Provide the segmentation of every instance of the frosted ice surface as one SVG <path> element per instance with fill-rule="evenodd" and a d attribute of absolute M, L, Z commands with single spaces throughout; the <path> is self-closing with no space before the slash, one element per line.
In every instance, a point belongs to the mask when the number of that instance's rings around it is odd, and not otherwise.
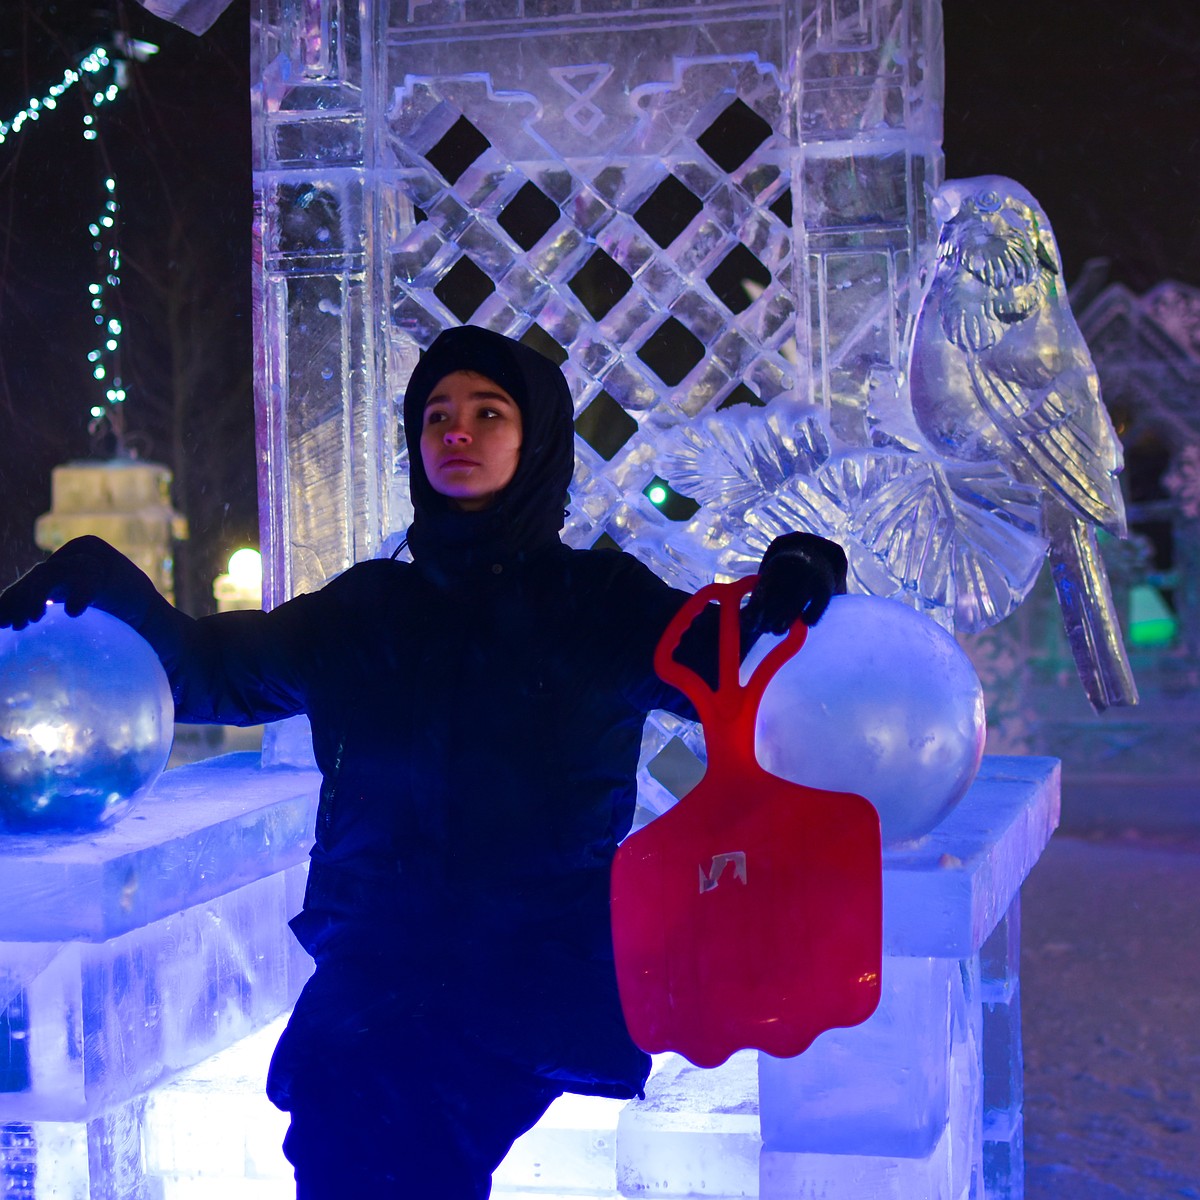
<path fill-rule="evenodd" d="M 300 864 L 102 943 L 0 942 L 0 1007 L 5 1011 L 5 1072 L 0 1097 L 0 1120 L 80 1119 L 149 1089 L 170 1072 L 196 1062 L 249 1034 L 292 1003 L 311 967 L 286 924 L 301 902 L 306 869 Z"/>
<path fill-rule="evenodd" d="M 494 1174 L 494 1194 L 529 1188 L 607 1194 L 617 1190 L 618 1152 L 617 1124 L 625 1102 L 601 1098 L 566 1095 L 556 1100 L 535 1127 L 517 1140 Z"/>
<path fill-rule="evenodd" d="M 146 1103 L 144 1144 L 148 1176 L 162 1181 L 164 1200 L 187 1181 L 204 1181 L 213 1192 L 220 1183 L 245 1177 L 291 1181 L 291 1169 L 280 1148 L 288 1126 L 288 1115 L 275 1108 L 265 1096 L 265 1081 L 270 1058 L 288 1020 L 285 1014 L 242 1040 L 183 1073 L 151 1094 Z"/>
<path fill-rule="evenodd" d="M 647 1085 L 645 1101 L 632 1100 L 620 1110 L 618 1125 L 618 1182 L 621 1195 L 685 1195 L 735 1197 L 756 1195 L 761 1140 L 758 1111 L 757 1051 L 740 1051 L 715 1070 L 700 1069 L 673 1053 L 656 1058 L 656 1070 Z"/>
<path fill-rule="evenodd" d="M 0 839 L 0 870 L 5 884 L 0 901 L 0 941 L 103 941 L 305 860 L 312 841 L 319 777 L 314 770 L 261 771 L 257 755 L 242 752 L 166 772 L 134 813 L 109 829 L 82 837 L 29 836 Z"/>
<path fill-rule="evenodd" d="M 312 967 L 286 925 L 301 905 L 315 804 L 316 775 L 311 772 L 262 772 L 254 755 L 239 755 L 168 772 L 137 813 L 110 829 L 84 838 L 9 838 L 0 845 L 0 869 L 6 885 L 0 904 L 0 1026 L 5 1044 L 0 1047 L 0 1120 L 54 1120 L 87 1118 L 152 1086 L 170 1071 L 189 1065 L 248 1034 L 291 1004 Z"/>
<path fill-rule="evenodd" d="M 985 756 L 971 791 L 940 825 L 919 840 L 887 849 L 884 856 L 884 953 L 962 959 L 975 955 L 1008 910 L 1023 881 L 1036 862 L 1060 819 L 1059 760 L 1049 758 Z"/>

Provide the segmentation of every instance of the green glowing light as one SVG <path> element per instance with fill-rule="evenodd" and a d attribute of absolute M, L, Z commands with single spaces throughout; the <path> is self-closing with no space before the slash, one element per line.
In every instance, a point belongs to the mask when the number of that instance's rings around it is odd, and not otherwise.
<path fill-rule="evenodd" d="M 1157 589 L 1150 584 L 1137 584 L 1132 587 L 1130 594 L 1130 642 L 1134 647 L 1147 648 L 1169 645 L 1175 638 L 1178 628 L 1178 621 Z"/>

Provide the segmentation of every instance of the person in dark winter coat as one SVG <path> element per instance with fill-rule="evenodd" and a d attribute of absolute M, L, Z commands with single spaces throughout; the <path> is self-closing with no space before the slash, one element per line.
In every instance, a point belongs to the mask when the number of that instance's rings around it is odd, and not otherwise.
<path fill-rule="evenodd" d="M 169 675 L 179 721 L 249 724 L 307 713 L 322 784 L 307 893 L 292 929 L 317 963 L 272 1060 L 267 1093 L 292 1118 L 284 1149 L 295 1167 L 299 1200 L 396 1196 L 472 1200 L 489 1195 L 491 1174 L 513 1143 L 563 1090 L 614 1097 L 638 1096 L 651 1065 L 626 1032 L 616 987 L 608 905 L 609 865 L 634 815 L 636 771 L 644 718 L 655 707 L 693 716 L 686 699 L 656 677 L 651 660 L 661 632 L 686 598 L 625 552 L 569 549 L 559 539 L 573 466 L 572 402 L 564 376 L 553 363 L 516 341 L 466 326 L 442 333 L 415 368 L 403 402 L 415 517 L 406 535 L 413 560 L 358 563 L 313 594 L 299 596 L 268 612 L 240 612 L 193 620 L 171 608 L 128 560 L 94 537 L 71 542 L 0 596 L 0 623 L 21 628 L 54 597 L 76 613 L 91 603 L 127 621 L 152 644 Z M 833 593 L 845 590 L 846 562 L 840 547 L 809 534 L 791 534 L 770 546 L 743 618 L 743 652 L 762 629 L 781 633 L 798 616 L 814 624 Z M 715 672 L 716 620 L 710 610 L 687 633 L 677 656 L 710 679 Z"/>

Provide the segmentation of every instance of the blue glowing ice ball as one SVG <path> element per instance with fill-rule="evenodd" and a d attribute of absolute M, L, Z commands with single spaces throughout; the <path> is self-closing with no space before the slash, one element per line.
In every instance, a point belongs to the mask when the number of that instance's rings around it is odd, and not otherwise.
<path fill-rule="evenodd" d="M 0 630 L 0 828 L 15 832 L 53 831 L 82 832 L 106 827 L 124 815 L 159 776 L 169 757 L 173 731 L 173 702 L 165 673 L 150 646 L 123 622 L 92 608 L 77 617 L 68 617 L 60 605 L 50 605 L 43 619 L 19 632 Z"/>
<path fill-rule="evenodd" d="M 757 758 L 766 770 L 800 784 L 863 795 L 878 809 L 885 845 L 921 836 L 938 824 L 966 793 L 977 772 L 984 749 L 986 727 L 982 687 L 973 666 L 952 636 L 930 619 L 899 602 L 867 596 L 836 596 L 819 624 L 810 630 L 804 647 L 779 672 L 762 697 L 756 731 Z M 778 639 L 760 638 L 743 669 L 751 669 Z"/>

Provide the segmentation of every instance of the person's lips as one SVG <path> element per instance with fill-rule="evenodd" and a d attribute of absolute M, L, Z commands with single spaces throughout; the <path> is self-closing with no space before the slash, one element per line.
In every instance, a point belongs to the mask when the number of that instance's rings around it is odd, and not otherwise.
<path fill-rule="evenodd" d="M 439 463 L 439 469 L 455 468 L 460 467 L 471 467 L 478 466 L 480 462 L 464 457 L 457 456 L 444 459 Z"/>

